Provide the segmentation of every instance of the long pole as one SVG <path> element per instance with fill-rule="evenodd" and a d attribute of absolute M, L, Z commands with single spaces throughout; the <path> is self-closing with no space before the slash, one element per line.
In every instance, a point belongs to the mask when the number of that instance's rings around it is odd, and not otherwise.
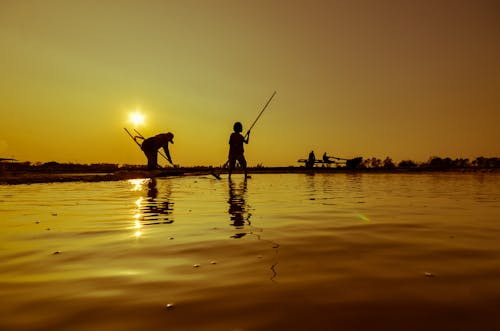
<path fill-rule="evenodd" d="M 246 136 L 248 136 L 250 132 L 250 131 L 254 126 L 263 113 L 266 109 L 273 98 L 277 92 L 275 90 L 273 93 L 266 103 L 263 108 L 260 112 L 257 117 L 252 124 L 246 133 L 245 137 Z M 227 160 L 222 167 L 220 167 L 219 173 L 216 172 L 212 170 L 211 175 L 220 180 L 221 179 L 220 174 L 225 167 L 229 164 L 229 160 Z"/>
<path fill-rule="evenodd" d="M 268 100 L 259 114 L 250 127 L 247 131 L 246 135 L 244 136 L 248 136 L 251 130 L 254 126 L 263 113 L 264 112 L 271 101 L 276 94 L 278 92 L 274 91 L 270 98 Z"/>

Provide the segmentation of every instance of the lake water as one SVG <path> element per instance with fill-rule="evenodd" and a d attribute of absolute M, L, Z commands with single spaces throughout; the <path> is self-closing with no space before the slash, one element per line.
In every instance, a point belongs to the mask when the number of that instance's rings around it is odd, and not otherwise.
<path fill-rule="evenodd" d="M 0 186 L 0 330 L 499 330 L 500 323 L 500 174 L 437 173 L 430 174 L 256 174 L 247 181 L 237 174 L 232 181 L 201 176 L 91 183 L 65 183 Z"/>

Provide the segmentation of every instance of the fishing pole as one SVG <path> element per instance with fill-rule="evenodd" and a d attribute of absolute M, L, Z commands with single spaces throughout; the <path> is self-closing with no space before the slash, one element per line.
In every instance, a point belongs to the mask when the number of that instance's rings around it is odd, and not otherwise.
<path fill-rule="evenodd" d="M 130 136 L 139 147 L 141 147 L 141 144 L 137 141 L 137 137 L 138 138 L 144 139 L 145 138 L 138 136 L 140 137 L 134 136 L 130 133 L 128 129 L 124 128 L 125 132 Z"/>
<path fill-rule="evenodd" d="M 263 113 L 266 109 L 269 104 L 277 92 L 275 90 L 268 100 L 259 114 L 250 127 L 247 131 L 245 136 L 248 136 L 251 130 L 254 126 Z"/>
<path fill-rule="evenodd" d="M 139 136 L 135 136 L 126 128 L 124 128 L 125 131 L 132 139 L 141 149 L 142 151 L 142 147 L 141 143 L 138 142 L 137 139 L 145 139 L 138 131 L 134 129 L 134 130 L 138 135 Z M 167 157 L 161 152 L 159 150 L 158 153 L 162 156 L 168 161 Z M 158 163 L 156 164 L 161 168 L 162 168 Z M 175 166 L 172 162 L 169 161 L 171 164 Z"/>
<path fill-rule="evenodd" d="M 251 130 L 254 126 L 263 113 L 266 109 L 273 98 L 276 94 L 278 92 L 274 91 L 273 93 L 266 103 L 263 108 L 260 112 L 257 117 L 252 124 L 246 133 L 245 136 L 246 137 L 248 136 Z M 218 173 L 213 170 L 211 171 L 211 175 L 220 180 L 221 179 L 220 174 L 225 167 L 229 164 L 229 160 L 227 160 L 222 167 L 220 167 L 219 173 Z"/>

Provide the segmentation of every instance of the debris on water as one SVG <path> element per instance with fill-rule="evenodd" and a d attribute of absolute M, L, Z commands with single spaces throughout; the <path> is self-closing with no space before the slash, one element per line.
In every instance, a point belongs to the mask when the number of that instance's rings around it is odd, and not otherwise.
<path fill-rule="evenodd" d="M 434 276 L 436 275 L 430 272 L 426 272 L 424 273 L 425 277 L 430 278 L 436 277 Z"/>
<path fill-rule="evenodd" d="M 195 264 L 194 263 L 193 268 L 198 268 L 201 266 L 199 264 Z"/>
<path fill-rule="evenodd" d="M 166 304 L 164 308 L 167 310 L 173 309 L 174 308 L 174 304 L 173 303 L 170 303 Z"/>
<path fill-rule="evenodd" d="M 315 198 L 311 198 L 308 200 L 317 200 Z"/>
<path fill-rule="evenodd" d="M 50 231 L 52 229 L 50 228 L 46 228 L 46 231 Z"/>
<path fill-rule="evenodd" d="M 56 213 L 52 213 L 52 216 L 58 216 L 58 214 Z"/>
<path fill-rule="evenodd" d="M 52 254 L 55 255 L 61 254 L 61 251 L 56 251 Z"/>
<path fill-rule="evenodd" d="M 174 238 L 175 237 L 170 237 L 169 240 L 173 240 Z"/>
<path fill-rule="evenodd" d="M 40 221 L 36 221 L 35 224 L 40 224 Z"/>

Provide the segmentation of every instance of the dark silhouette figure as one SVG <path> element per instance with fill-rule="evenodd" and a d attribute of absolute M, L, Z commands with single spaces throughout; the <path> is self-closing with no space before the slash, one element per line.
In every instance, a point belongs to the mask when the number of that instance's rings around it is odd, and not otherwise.
<path fill-rule="evenodd" d="M 230 135 L 229 144 L 230 146 L 228 158 L 229 166 L 228 177 L 231 178 L 232 171 L 234 170 L 237 161 L 244 171 L 245 177 L 246 178 L 248 177 L 247 168 L 247 164 L 246 160 L 244 156 L 244 143 L 248 145 L 250 131 L 248 131 L 245 137 L 240 133 L 244 130 L 240 122 L 236 122 L 233 126 L 234 132 Z"/>
<path fill-rule="evenodd" d="M 324 165 L 327 165 L 325 166 L 330 167 L 331 164 L 335 162 L 331 160 L 330 161 L 330 157 L 326 155 L 328 154 L 325 152 L 322 157 Z"/>
<path fill-rule="evenodd" d="M 166 155 L 167 160 L 173 165 L 171 158 L 168 146 L 168 142 L 173 144 L 173 139 L 174 135 L 169 132 L 167 133 L 163 133 L 146 139 L 142 142 L 141 147 L 142 150 L 146 156 L 148 161 L 148 169 L 153 170 L 158 168 L 158 164 L 157 160 L 158 156 L 158 151 L 162 147 Z"/>
<path fill-rule="evenodd" d="M 306 168 L 313 168 L 315 163 L 316 159 L 314 152 L 315 151 L 311 151 L 309 154 L 308 160 L 306 162 Z"/>
<path fill-rule="evenodd" d="M 247 183 L 246 179 L 238 188 L 230 178 L 229 183 L 229 200 L 228 198 L 229 207 L 228 212 L 230 216 L 231 225 L 240 230 L 244 229 L 245 222 L 251 223 L 249 220 L 251 216 L 247 209 L 248 207 L 245 199 L 247 188 Z M 242 231 L 230 237 L 236 239 L 245 236 L 246 232 Z"/>

